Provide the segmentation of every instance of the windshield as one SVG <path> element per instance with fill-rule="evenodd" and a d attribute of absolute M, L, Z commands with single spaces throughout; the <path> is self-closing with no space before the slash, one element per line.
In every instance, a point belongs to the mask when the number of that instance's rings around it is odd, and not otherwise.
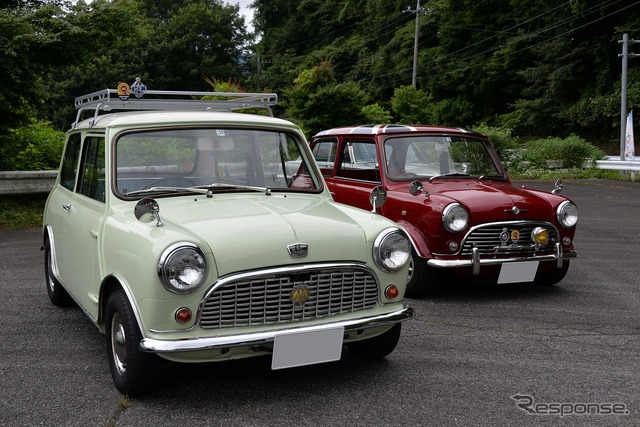
<path fill-rule="evenodd" d="M 424 135 L 426 136 L 415 136 L 390 138 L 385 141 L 384 145 L 387 173 L 393 179 L 414 179 L 418 176 L 427 178 L 453 176 L 463 177 L 467 176 L 477 178 L 502 177 L 500 170 L 493 161 L 485 141 L 478 139 L 462 137 Z"/>
<path fill-rule="evenodd" d="M 304 142 L 294 135 L 278 132 L 252 129 L 208 128 L 186 128 L 136 132 L 124 134 L 117 140 L 115 148 L 115 179 L 117 192 L 122 195 L 138 196 L 150 192 L 166 195 L 194 191 L 199 187 L 214 191 L 249 191 L 261 188 L 277 191 L 293 190 L 302 191 L 315 191 L 321 187 L 315 174 L 310 172 L 303 146 Z"/>

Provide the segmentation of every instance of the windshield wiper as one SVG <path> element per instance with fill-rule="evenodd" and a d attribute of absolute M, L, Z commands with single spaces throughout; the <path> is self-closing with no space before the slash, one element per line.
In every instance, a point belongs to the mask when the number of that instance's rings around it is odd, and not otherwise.
<path fill-rule="evenodd" d="M 449 177 L 467 177 L 471 176 L 471 175 L 467 173 L 456 172 L 454 173 L 450 173 L 438 175 L 435 175 L 429 178 L 429 182 L 431 182 L 435 179 L 441 179 L 439 178 L 445 179 Z"/>
<path fill-rule="evenodd" d="M 248 190 L 260 192 L 264 192 L 267 196 L 271 194 L 271 188 L 254 186 L 238 184 L 212 183 L 211 184 L 200 186 L 195 187 L 191 187 L 187 190 L 201 190 L 206 189 L 207 195 L 211 194 L 214 189 L 227 189 L 234 190 L 232 189 Z"/>
<path fill-rule="evenodd" d="M 480 175 L 482 176 L 478 177 L 478 180 L 482 180 L 484 179 L 488 180 L 499 179 L 504 179 L 504 177 L 501 173 L 500 175 Z"/>
<path fill-rule="evenodd" d="M 137 195 L 151 193 L 172 193 L 185 192 L 183 193 L 192 192 L 204 194 L 208 194 L 206 190 L 195 187 L 150 187 L 152 188 L 143 189 L 132 191 L 125 193 L 125 196 Z"/>

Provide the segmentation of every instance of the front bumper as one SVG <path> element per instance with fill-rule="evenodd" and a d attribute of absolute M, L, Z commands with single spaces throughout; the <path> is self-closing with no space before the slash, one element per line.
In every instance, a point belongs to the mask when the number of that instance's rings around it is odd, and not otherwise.
<path fill-rule="evenodd" d="M 163 340 L 144 338 L 140 343 L 140 350 L 152 353 L 170 353 L 213 350 L 223 348 L 260 345 L 273 342 L 276 335 L 286 332 L 311 332 L 324 329 L 329 325 L 334 326 L 341 326 L 345 327 L 345 333 L 363 329 L 374 328 L 401 322 L 411 319 L 415 314 L 413 308 L 405 305 L 403 308 L 390 313 L 361 318 L 339 321 L 335 322 L 329 319 L 326 323 L 297 327 L 282 327 L 263 332 L 181 340 Z"/>
<path fill-rule="evenodd" d="M 481 266 L 500 265 L 507 263 L 527 261 L 535 261 L 544 262 L 555 261 L 558 269 L 562 268 L 563 261 L 577 257 L 576 252 L 563 253 L 561 245 L 556 243 L 554 254 L 525 256 L 504 258 L 489 258 L 481 259 L 478 249 L 474 248 L 470 259 L 459 259 L 453 260 L 431 259 L 427 260 L 427 265 L 436 268 L 453 268 L 472 267 L 472 271 L 474 275 L 479 275 Z"/>

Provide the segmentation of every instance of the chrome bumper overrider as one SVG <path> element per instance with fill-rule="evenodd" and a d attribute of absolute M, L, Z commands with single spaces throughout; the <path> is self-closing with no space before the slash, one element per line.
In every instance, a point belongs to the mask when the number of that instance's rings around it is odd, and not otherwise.
<path fill-rule="evenodd" d="M 415 313 L 412 307 L 406 306 L 394 312 L 362 318 L 339 321 L 332 321 L 328 319 L 326 323 L 296 327 L 281 327 L 262 332 L 220 336 L 216 337 L 198 338 L 182 340 L 162 340 L 146 338 L 140 342 L 140 350 L 153 353 L 200 351 L 230 347 L 258 345 L 273 342 L 276 335 L 286 332 L 311 332 L 315 330 L 326 329 L 327 325 L 338 326 L 343 326 L 346 332 L 383 326 L 398 323 L 411 319 Z"/>
<path fill-rule="evenodd" d="M 436 268 L 449 268 L 472 267 L 472 271 L 475 276 L 480 273 L 480 266 L 499 265 L 506 263 L 529 261 L 538 261 L 542 262 L 551 261 L 555 261 L 558 269 L 562 267 L 563 261 L 569 259 L 576 258 L 577 254 L 574 252 L 563 254 L 560 245 L 556 245 L 555 254 L 513 257 L 507 258 L 499 258 L 481 259 L 477 248 L 474 248 L 471 259 L 453 260 L 431 259 L 427 260 L 427 265 Z"/>

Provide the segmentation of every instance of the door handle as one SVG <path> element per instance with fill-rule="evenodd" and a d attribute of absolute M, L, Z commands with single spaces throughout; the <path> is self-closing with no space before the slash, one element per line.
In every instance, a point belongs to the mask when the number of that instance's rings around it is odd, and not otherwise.
<path fill-rule="evenodd" d="M 70 203 L 66 203 L 62 205 L 63 209 L 67 210 L 71 210 L 72 205 Z"/>

